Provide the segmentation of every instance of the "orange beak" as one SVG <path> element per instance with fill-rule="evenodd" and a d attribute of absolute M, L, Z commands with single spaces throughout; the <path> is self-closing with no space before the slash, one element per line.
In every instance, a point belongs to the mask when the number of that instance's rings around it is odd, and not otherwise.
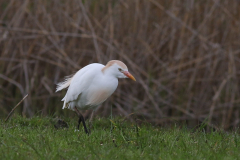
<path fill-rule="evenodd" d="M 123 74 L 129 78 L 135 81 L 137 80 L 133 77 L 134 76 L 127 71 L 124 71 Z"/>

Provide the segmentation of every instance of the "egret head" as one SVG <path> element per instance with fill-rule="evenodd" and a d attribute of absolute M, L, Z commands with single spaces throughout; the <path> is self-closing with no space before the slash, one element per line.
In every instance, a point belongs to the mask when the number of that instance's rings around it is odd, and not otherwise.
<path fill-rule="evenodd" d="M 122 62 L 118 60 L 112 60 L 107 63 L 107 64 L 102 70 L 103 74 L 105 71 L 107 74 L 111 74 L 116 77 L 119 78 L 129 78 L 135 81 L 137 80 L 128 72 L 128 69 L 126 65 Z"/>

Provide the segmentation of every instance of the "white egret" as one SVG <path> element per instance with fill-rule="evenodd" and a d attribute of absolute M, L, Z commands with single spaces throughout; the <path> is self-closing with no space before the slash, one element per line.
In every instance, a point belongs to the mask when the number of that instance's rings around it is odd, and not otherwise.
<path fill-rule="evenodd" d="M 65 81 L 61 82 L 57 84 L 56 92 L 57 92 L 63 89 L 68 88 L 67 92 L 65 96 L 62 100 L 63 102 L 64 100 L 63 109 L 66 108 L 76 111 L 79 117 L 78 126 L 79 130 L 79 125 L 82 121 L 86 133 L 88 134 L 88 131 L 85 122 L 84 118 L 79 110 L 95 109 L 101 104 L 109 97 L 111 96 L 116 89 L 118 85 L 118 78 L 129 78 L 136 81 L 134 77 L 129 73 L 126 65 L 122 62 L 118 60 L 110 60 L 105 67 L 103 64 L 96 63 L 90 64 L 80 69 L 77 73 L 70 77 L 66 77 Z"/>

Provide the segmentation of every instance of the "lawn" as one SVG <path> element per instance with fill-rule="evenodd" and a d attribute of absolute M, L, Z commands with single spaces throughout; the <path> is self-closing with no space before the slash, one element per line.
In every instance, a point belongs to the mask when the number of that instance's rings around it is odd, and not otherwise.
<path fill-rule="evenodd" d="M 15 115 L 6 123 L 1 119 L 0 136 L 0 159 L 74 159 L 160 159 L 216 159 L 239 159 L 240 155 L 240 137 L 238 131 L 226 132 L 221 132 L 213 131 L 208 133 L 201 129 L 197 130 L 189 129 L 186 127 L 176 125 L 170 128 L 165 128 L 145 123 L 138 125 L 135 123 L 126 121 L 121 117 L 111 119 L 105 118 L 94 118 L 90 135 L 85 134 L 82 125 L 79 131 L 76 130 L 77 121 L 77 117 L 67 118 L 63 120 L 68 123 L 69 128 L 64 128 L 56 129 L 54 126 L 56 119 L 49 117 L 41 117 L 37 116 L 30 119 Z"/>

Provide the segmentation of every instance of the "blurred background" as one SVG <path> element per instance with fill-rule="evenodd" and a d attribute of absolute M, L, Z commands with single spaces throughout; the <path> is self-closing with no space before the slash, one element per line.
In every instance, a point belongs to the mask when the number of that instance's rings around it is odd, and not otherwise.
<path fill-rule="evenodd" d="M 181 1 L 175 0 L 73 0 L 69 1 L 55 0 L 0 0 L 0 116 L 4 119 L 14 106 L 27 94 L 30 94 L 15 111 L 27 117 L 37 115 L 74 116 L 74 112 L 61 109 L 63 104 L 61 100 L 67 91 L 55 93 L 56 83 L 63 80 L 64 76 L 71 75 L 89 63 L 99 62 L 105 64 L 110 60 L 115 59 L 123 61 L 137 80 L 137 83 L 128 79 L 121 80 L 115 93 L 107 101 L 103 103 L 97 111 L 98 116 L 120 115 L 130 119 L 139 118 L 158 125 L 179 122 L 183 122 L 190 126 L 195 126 L 205 121 L 214 128 L 221 127 L 225 129 L 229 129 L 239 126 L 240 120 L 239 73 L 240 65 L 240 0 L 234 0 L 230 2 L 222 0 L 185 0 Z M 89 112 L 84 112 L 85 116 L 89 116 Z"/>

